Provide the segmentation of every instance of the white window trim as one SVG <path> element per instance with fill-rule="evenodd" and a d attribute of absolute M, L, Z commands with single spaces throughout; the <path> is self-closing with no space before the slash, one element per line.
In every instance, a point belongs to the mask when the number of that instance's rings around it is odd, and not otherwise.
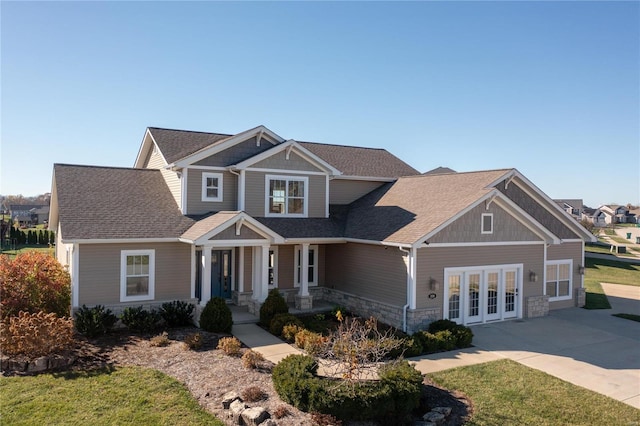
<path fill-rule="evenodd" d="M 573 298 L 573 259 L 564 259 L 560 260 L 547 261 L 545 264 L 544 275 L 545 275 L 544 279 L 543 294 L 547 296 L 547 279 L 546 272 L 547 266 L 552 265 L 569 264 L 569 282 L 568 295 L 565 296 L 549 297 L 549 302 L 565 300 L 569 300 Z M 556 279 L 556 286 L 558 285 L 558 281 Z"/>
<path fill-rule="evenodd" d="M 223 201 L 223 174 L 219 173 L 203 172 L 202 175 L 201 201 L 206 202 L 219 202 Z M 207 197 L 207 178 L 218 178 L 218 197 Z"/>
<path fill-rule="evenodd" d="M 313 250 L 314 256 L 314 277 L 308 277 L 308 286 L 318 286 L 318 264 L 319 254 L 318 245 L 309 245 L 309 251 Z M 302 266 L 298 264 L 298 259 L 302 260 L 299 255 L 302 251 L 302 246 L 297 244 L 294 248 L 294 287 L 296 288 L 300 287 L 300 283 L 298 279 L 298 268 Z"/>
<path fill-rule="evenodd" d="M 309 198 L 308 194 L 309 188 L 309 178 L 305 176 L 277 175 L 265 175 L 265 217 L 295 217 L 304 218 L 308 217 L 308 210 Z M 304 182 L 304 194 L 303 213 L 270 213 L 270 205 L 269 190 L 270 186 L 269 182 L 272 180 L 284 180 L 287 182 L 286 187 L 288 192 L 288 185 L 289 181 L 300 181 Z M 288 193 L 285 199 L 285 206 L 288 206 Z"/>
<path fill-rule="evenodd" d="M 155 296 L 155 250 L 152 249 L 148 250 L 121 250 L 121 259 L 120 302 L 141 301 L 154 300 Z M 126 295 L 127 285 L 126 286 L 127 270 L 127 256 L 140 256 L 145 255 L 149 256 L 149 291 L 147 295 L 129 296 Z"/>
<path fill-rule="evenodd" d="M 493 214 L 494 213 L 482 213 L 481 218 L 481 234 L 493 234 L 494 223 Z M 490 217 L 491 229 L 487 231 L 484 227 L 485 221 L 485 217 Z"/>
<path fill-rule="evenodd" d="M 278 246 L 271 246 L 270 248 L 269 246 L 269 251 L 273 251 L 274 255 L 274 263 L 273 270 L 274 280 L 274 284 L 272 285 L 268 285 L 269 289 L 278 288 Z"/>

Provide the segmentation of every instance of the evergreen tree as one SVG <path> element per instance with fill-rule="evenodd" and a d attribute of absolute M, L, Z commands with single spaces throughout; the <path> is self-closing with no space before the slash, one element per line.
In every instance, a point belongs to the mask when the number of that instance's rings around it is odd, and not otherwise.
<path fill-rule="evenodd" d="M 55 232 L 53 231 L 49 231 L 49 242 L 51 245 L 55 244 Z"/>
<path fill-rule="evenodd" d="M 38 244 L 41 245 L 45 244 L 44 239 L 44 233 L 42 229 L 38 231 Z"/>

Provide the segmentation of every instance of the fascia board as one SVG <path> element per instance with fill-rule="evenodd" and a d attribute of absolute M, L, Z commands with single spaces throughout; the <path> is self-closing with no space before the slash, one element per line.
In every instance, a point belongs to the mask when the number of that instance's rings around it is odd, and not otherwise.
<path fill-rule="evenodd" d="M 146 157 L 151 150 L 155 147 L 160 155 L 166 167 L 167 164 L 166 159 L 161 151 L 158 146 L 149 128 L 147 128 L 138 155 L 134 164 L 134 168 L 142 168 L 142 162 Z"/>
<path fill-rule="evenodd" d="M 268 129 L 264 125 L 259 126 L 245 131 L 219 142 L 212 146 L 206 147 L 177 161 L 172 164 L 173 167 L 178 168 L 182 168 L 222 151 L 236 144 L 244 141 L 262 132 L 279 143 L 285 142 L 284 139 Z"/>
<path fill-rule="evenodd" d="M 339 180 L 360 181 L 364 181 L 387 182 L 393 182 L 397 181 L 397 178 L 382 177 L 368 176 L 358 176 L 342 175 L 332 177 L 332 180 Z"/>
<path fill-rule="evenodd" d="M 172 238 L 134 238 L 128 239 L 124 238 L 118 239 L 73 239 L 75 238 L 65 239 L 63 238 L 61 242 L 65 244 L 120 244 L 143 243 L 158 243 L 177 242 L 181 242 L 181 238 L 170 237 Z"/>

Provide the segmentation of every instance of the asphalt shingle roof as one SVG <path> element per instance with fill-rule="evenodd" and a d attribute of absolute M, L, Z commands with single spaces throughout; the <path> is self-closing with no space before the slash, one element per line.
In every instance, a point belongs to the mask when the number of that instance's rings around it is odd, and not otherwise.
<path fill-rule="evenodd" d="M 166 129 L 153 127 L 149 127 L 150 132 L 168 164 L 170 164 L 198 151 L 202 149 L 220 142 L 231 137 L 233 135 L 180 130 Z"/>
<path fill-rule="evenodd" d="M 196 240 L 206 234 L 213 229 L 230 220 L 242 212 L 237 211 L 222 211 L 202 218 L 196 221 L 182 236 L 184 238 L 188 240 Z"/>
<path fill-rule="evenodd" d="M 339 220 L 320 218 L 273 218 L 257 217 L 255 219 L 286 239 L 297 238 L 343 238 L 343 225 Z"/>
<path fill-rule="evenodd" d="M 159 170 L 54 164 L 54 177 L 63 239 L 114 239 L 177 238 L 193 224 L 194 220 L 182 215 Z"/>
<path fill-rule="evenodd" d="M 420 174 L 417 170 L 384 149 L 349 146 L 325 144 L 310 142 L 299 142 L 299 144 L 339 170 L 346 176 L 378 177 L 393 178 Z"/>
<path fill-rule="evenodd" d="M 352 238 L 408 244 L 412 244 L 469 206 L 492 190 L 490 184 L 507 173 L 511 169 L 489 171 L 412 176 L 399 178 L 396 182 L 387 184 L 375 190 L 350 205 L 345 231 L 345 237 Z"/>

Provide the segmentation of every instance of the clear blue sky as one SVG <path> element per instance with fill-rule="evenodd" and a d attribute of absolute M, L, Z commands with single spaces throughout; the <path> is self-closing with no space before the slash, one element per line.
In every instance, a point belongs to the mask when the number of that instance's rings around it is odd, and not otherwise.
<path fill-rule="evenodd" d="M 132 166 L 147 126 L 234 133 L 263 124 L 287 139 L 385 148 L 423 172 L 442 165 L 461 171 L 515 167 L 553 198 L 582 198 L 590 206 L 606 203 L 640 203 L 640 11 L 639 2 L 354 2 L 350 3 L 140 2 L 1 2 L 1 152 L 0 193 L 32 195 L 50 191 L 53 162 L 123 166 Z"/>

